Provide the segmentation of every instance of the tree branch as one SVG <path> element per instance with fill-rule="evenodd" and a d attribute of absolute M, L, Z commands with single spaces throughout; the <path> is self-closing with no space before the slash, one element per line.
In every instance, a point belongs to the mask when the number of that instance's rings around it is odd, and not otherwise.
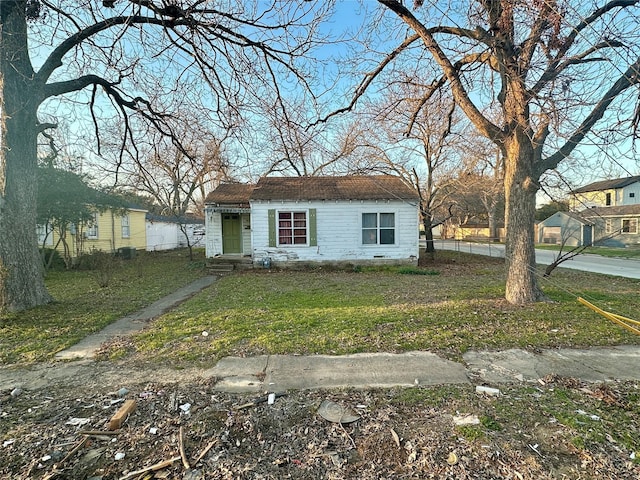
<path fill-rule="evenodd" d="M 640 83 L 640 56 L 621 76 L 602 97 L 588 116 L 583 121 L 577 129 L 557 152 L 541 161 L 536 173 L 538 176 L 546 171 L 556 168 L 559 163 L 564 159 L 569 156 L 572 152 L 585 137 L 598 120 L 602 118 L 608 107 L 614 100 L 617 96 L 631 86 Z"/>
<path fill-rule="evenodd" d="M 348 106 L 337 110 L 318 120 L 309 126 L 314 126 L 320 123 L 325 123 L 332 117 L 352 110 L 358 101 L 378 75 L 397 57 L 408 47 L 420 38 L 419 35 L 415 34 L 407 38 L 387 56 L 385 58 L 373 71 L 366 74 L 364 79 L 358 86 L 350 103 Z"/>
<path fill-rule="evenodd" d="M 442 49 L 429 30 L 398 0 L 378 0 L 378 2 L 385 6 L 393 12 L 415 31 L 419 35 L 427 49 L 441 68 L 451 86 L 456 102 L 481 133 L 493 141 L 499 143 L 502 141 L 504 135 L 501 129 L 488 120 L 471 100 L 463 85 L 460 77 L 455 67 Z"/>
<path fill-rule="evenodd" d="M 616 8 L 624 8 L 636 5 L 640 0 L 613 0 L 596 10 L 589 16 L 583 19 L 579 24 L 572 28 L 570 33 L 563 41 L 554 58 L 531 90 L 536 95 L 551 81 L 556 78 L 559 74 L 567 65 L 560 67 L 562 59 L 564 58 L 569 50 L 574 44 L 579 35 L 581 35 L 583 30 L 588 27 L 607 13 Z"/>

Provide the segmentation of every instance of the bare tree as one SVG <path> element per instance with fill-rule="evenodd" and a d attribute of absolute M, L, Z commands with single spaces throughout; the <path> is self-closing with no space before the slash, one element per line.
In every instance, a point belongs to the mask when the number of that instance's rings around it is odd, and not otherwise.
<path fill-rule="evenodd" d="M 445 222 L 450 214 L 446 185 L 453 178 L 452 173 L 460 168 L 463 161 L 459 154 L 461 141 L 459 119 L 455 114 L 455 104 L 446 96 L 438 95 L 431 99 L 428 106 L 415 118 L 410 118 L 411 106 L 416 103 L 416 82 L 407 80 L 396 86 L 393 80 L 389 78 L 384 99 L 367 107 L 367 113 L 360 113 L 360 133 L 357 148 L 359 161 L 356 167 L 358 171 L 374 171 L 396 174 L 418 193 L 420 213 L 425 234 L 427 252 L 434 253 L 433 229 Z"/>
<path fill-rule="evenodd" d="M 115 110 L 121 126 L 122 139 L 120 151 L 132 140 L 135 119 L 148 124 L 180 143 L 171 125 L 171 113 L 179 107 L 197 110 L 203 115 L 227 117 L 232 110 L 240 116 L 251 105 L 268 97 L 277 104 L 279 96 L 278 81 L 282 78 L 308 89 L 306 71 L 301 67 L 318 39 L 318 24 L 331 7 L 331 2 L 316 3 L 287 0 L 274 4 L 256 1 L 154 0 L 122 0 L 78 3 L 65 0 L 2 0 L 0 6 L 0 263 L 4 273 L 2 289 L 9 309 L 21 309 L 49 302 L 37 249 L 35 208 L 36 148 L 38 134 L 56 126 L 55 114 L 75 116 L 63 99 L 70 98 L 76 106 L 85 106 L 95 127 L 77 132 L 94 139 L 101 154 L 100 123 Z M 196 94 L 182 91 L 182 85 L 201 85 Z"/>
<path fill-rule="evenodd" d="M 263 105 L 263 111 L 268 121 L 269 128 L 264 131 L 264 144 L 266 169 L 265 176 L 274 173 L 299 176 L 315 176 L 343 172 L 349 168 L 344 164 L 354 151 L 356 131 L 351 123 L 313 123 L 317 116 L 315 103 L 306 97 L 294 98 L 275 105 Z"/>
<path fill-rule="evenodd" d="M 534 243 L 535 200 L 541 176 L 561 163 L 602 124 L 611 130 L 626 128 L 627 138 L 639 116 L 634 107 L 638 96 L 631 87 L 639 83 L 637 0 L 606 0 L 597 2 L 485 0 L 457 2 L 415 0 L 412 10 L 399 0 L 378 0 L 384 11 L 389 12 L 407 28 L 397 47 L 363 78 L 350 107 L 368 90 L 382 71 L 393 67 L 413 71 L 419 67 L 426 71 L 437 68 L 440 74 L 424 85 L 422 98 L 426 101 L 443 86 L 449 88 L 457 105 L 481 134 L 498 146 L 505 161 L 504 184 L 506 203 L 506 256 L 507 268 L 506 299 L 516 305 L 545 299 L 536 279 Z"/>
<path fill-rule="evenodd" d="M 229 130 L 218 137 L 192 126 L 183 130 L 179 147 L 158 134 L 150 133 L 150 153 L 141 159 L 130 152 L 119 168 L 121 173 L 119 184 L 149 198 L 162 214 L 173 219 L 178 225 L 186 241 L 191 260 L 193 258 L 193 249 L 192 240 L 188 227 L 191 214 L 203 208 L 203 202 L 207 192 L 214 189 L 220 183 L 231 179 L 230 165 L 224 150 L 224 143 L 229 137 Z"/>

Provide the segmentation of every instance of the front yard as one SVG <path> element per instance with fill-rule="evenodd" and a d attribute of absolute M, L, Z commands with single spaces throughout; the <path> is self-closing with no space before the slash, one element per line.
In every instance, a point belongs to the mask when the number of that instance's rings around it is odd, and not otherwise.
<path fill-rule="evenodd" d="M 577 303 L 578 294 L 615 313 L 635 318 L 640 281 L 561 270 L 542 285 L 551 302 L 518 308 L 503 302 L 503 261 L 453 252 L 438 252 L 436 260 L 420 269 L 373 269 L 286 271 L 255 270 L 226 276 L 170 313 L 152 321 L 142 333 L 104 345 L 95 369 L 87 365 L 88 377 L 54 381 L 41 388 L 0 390 L 0 478 L 113 478 L 302 479 L 454 478 L 459 479 L 633 479 L 640 477 L 640 389 L 637 382 L 611 382 L 595 385 L 552 375 L 533 383 L 500 385 L 500 396 L 478 395 L 470 385 L 385 389 L 287 392 L 271 405 L 246 396 L 216 392 L 214 380 L 197 379 L 198 367 L 210 367 L 221 356 L 266 353 L 317 353 L 334 354 L 370 351 L 430 350 L 458 361 L 466 350 L 603 345 L 640 343 L 640 339 Z M 117 263 L 107 286 L 98 287 L 98 271 L 56 272 L 46 280 L 57 303 L 0 319 L 0 358 L 6 369 L 41 368 L 55 353 L 93 331 L 204 274 L 202 259 L 194 264 L 178 253 L 144 256 L 136 262 Z M 326 421 L 318 413 L 319 404 L 328 399 L 357 413 L 359 420 L 347 426 Z M 105 433 L 106 425 L 125 399 L 136 400 L 136 407 L 120 430 Z"/>

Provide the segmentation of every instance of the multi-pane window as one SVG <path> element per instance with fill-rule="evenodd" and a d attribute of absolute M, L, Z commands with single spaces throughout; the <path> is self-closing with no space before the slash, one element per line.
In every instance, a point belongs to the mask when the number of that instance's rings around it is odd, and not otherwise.
<path fill-rule="evenodd" d="M 395 213 L 362 213 L 362 243 L 365 245 L 374 245 L 378 244 L 383 245 L 395 243 Z"/>
<path fill-rule="evenodd" d="M 121 234 L 122 238 L 129 238 L 130 236 L 130 218 L 128 214 L 126 214 L 121 217 Z"/>
<path fill-rule="evenodd" d="M 93 213 L 93 219 L 89 221 L 87 225 L 86 234 L 87 238 L 92 239 L 97 239 L 98 237 L 98 213 Z"/>
<path fill-rule="evenodd" d="M 613 232 L 612 220 L 610 219 L 606 219 L 605 222 L 605 233 L 609 234 Z"/>
<path fill-rule="evenodd" d="M 622 222 L 622 233 L 637 234 L 638 232 L 638 220 L 634 218 L 635 219 L 623 219 Z"/>
<path fill-rule="evenodd" d="M 294 211 L 282 212 L 278 212 L 278 241 L 280 245 L 307 245 L 307 216 L 306 211 Z"/>

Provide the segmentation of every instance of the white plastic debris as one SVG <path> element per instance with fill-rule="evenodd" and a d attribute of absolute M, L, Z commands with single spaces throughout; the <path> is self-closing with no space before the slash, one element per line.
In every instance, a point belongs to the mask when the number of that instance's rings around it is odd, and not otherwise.
<path fill-rule="evenodd" d="M 91 419 L 90 418 L 72 417 L 66 423 L 66 425 L 77 426 L 82 426 L 87 424 L 90 423 Z"/>
<path fill-rule="evenodd" d="M 43 462 L 46 462 L 52 459 L 51 455 L 46 455 L 41 458 L 42 463 Z"/>
<path fill-rule="evenodd" d="M 3 442 L 3 448 L 5 448 L 11 445 L 15 442 L 15 439 L 8 439 Z"/>
<path fill-rule="evenodd" d="M 202 336 L 207 337 L 209 334 L 209 332 L 207 331 L 203 331 L 202 334 Z"/>
<path fill-rule="evenodd" d="M 158 433 L 158 429 L 156 427 L 152 427 L 149 429 L 149 433 L 153 435 L 156 435 Z"/>
<path fill-rule="evenodd" d="M 480 394 L 484 394 L 492 396 L 499 396 L 500 394 L 500 390 L 495 388 L 479 385 L 477 386 L 476 387 L 476 393 Z"/>
<path fill-rule="evenodd" d="M 269 393 L 268 398 L 268 402 L 266 402 L 270 405 L 273 405 L 275 402 L 276 397 L 275 393 Z"/>
<path fill-rule="evenodd" d="M 129 392 L 129 390 L 128 389 L 123 387 L 124 388 L 119 389 L 117 393 L 119 397 L 123 397 L 127 395 Z"/>
<path fill-rule="evenodd" d="M 125 453 L 121 452 L 117 452 L 114 457 L 115 460 L 118 461 L 119 461 L 125 458 Z"/>
<path fill-rule="evenodd" d="M 22 395 L 23 390 L 21 388 L 17 387 L 18 388 L 14 388 L 10 393 L 11 396 L 15 398 L 16 397 L 18 397 L 21 393 Z"/>
<path fill-rule="evenodd" d="M 476 425 L 480 424 L 480 420 L 477 415 L 469 414 L 464 415 L 454 416 L 453 419 L 454 424 L 458 426 L 467 425 Z"/>
<path fill-rule="evenodd" d="M 186 403 L 179 406 L 179 408 L 185 413 L 189 413 L 191 406 L 191 404 L 190 403 Z"/>

